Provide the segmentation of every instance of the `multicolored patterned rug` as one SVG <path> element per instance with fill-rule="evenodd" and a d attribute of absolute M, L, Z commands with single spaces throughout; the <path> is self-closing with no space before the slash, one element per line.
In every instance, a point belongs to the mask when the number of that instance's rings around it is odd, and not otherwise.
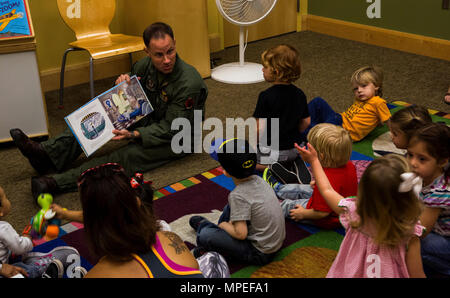
<path fill-rule="evenodd" d="M 234 187 L 233 181 L 221 173 L 223 168 L 219 167 L 178 182 L 160 189 L 155 192 L 154 210 L 158 217 L 168 222 L 172 230 L 178 234 L 190 248 L 196 247 L 196 234 L 189 225 L 189 218 L 194 215 L 200 215 L 204 216 L 213 222 L 217 222 L 223 208 L 227 203 L 228 194 Z M 303 262 L 312 264 L 317 260 L 323 259 L 322 264 L 327 265 L 319 271 L 312 265 L 310 273 L 307 269 L 303 277 L 312 277 L 327 271 L 325 267 L 331 265 L 331 262 L 326 262 L 330 257 L 330 249 L 336 252 L 342 239 L 343 230 L 329 231 L 323 231 L 312 226 L 298 224 L 288 219 L 286 225 L 287 236 L 283 244 L 283 248 L 274 260 L 275 262 L 286 262 L 289 258 L 283 261 L 289 255 L 291 260 L 298 254 L 303 256 Z M 58 246 L 73 246 L 81 253 L 81 265 L 88 270 L 99 260 L 91 255 L 85 241 L 83 225 L 78 223 L 69 223 L 62 226 L 59 238 L 48 242 L 38 241 L 34 251 L 47 252 Z M 268 269 L 238 263 L 228 260 L 232 277 L 251 277 L 253 273 L 257 276 L 267 274 Z M 366 160 L 353 160 L 358 170 L 359 178 L 370 161 Z M 321 247 L 318 251 L 310 247 Z M 289 271 L 285 275 L 291 277 Z"/>
<path fill-rule="evenodd" d="M 344 229 L 325 230 L 309 225 L 297 223 L 286 219 L 286 227 L 287 235 L 282 248 L 271 263 L 263 267 L 246 265 L 227 260 L 233 277 L 325 277 L 337 253 L 344 234 Z M 160 189 L 155 192 L 154 210 L 158 217 L 168 222 L 172 230 L 178 234 L 191 249 L 197 244 L 195 234 L 188 224 L 189 218 L 194 215 L 200 215 L 204 216 L 213 222 L 217 222 L 223 208 L 227 202 L 227 196 L 234 187 L 233 180 L 222 174 L 222 169 L 219 167 L 183 180 Z M 358 180 L 372 159 L 376 157 L 377 151 L 394 151 L 391 145 L 387 127 L 383 126 L 376 129 L 362 141 L 354 144 L 351 159 L 357 169 Z M 99 261 L 90 254 L 84 238 L 83 224 L 69 223 L 61 227 L 60 238 L 47 242 L 39 241 L 33 251 L 46 252 L 57 246 L 69 245 L 77 248 L 81 255 L 81 265 L 88 270 Z M 450 114 L 430 110 L 433 120 L 440 121 L 450 124 Z M 409 104 L 402 102 L 394 102 L 389 104 L 392 114 Z"/>

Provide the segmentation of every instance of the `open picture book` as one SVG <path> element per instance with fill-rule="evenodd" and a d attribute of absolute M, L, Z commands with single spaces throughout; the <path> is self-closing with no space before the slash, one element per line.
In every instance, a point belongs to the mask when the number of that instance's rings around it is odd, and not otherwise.
<path fill-rule="evenodd" d="M 121 130 L 126 129 L 133 124 L 152 112 L 154 110 L 136 76 L 132 76 L 129 83 L 123 82 L 94 98 L 84 105 L 64 118 L 79 143 L 84 152 L 88 157 L 105 144 L 115 136 L 112 132 L 113 129 Z"/>

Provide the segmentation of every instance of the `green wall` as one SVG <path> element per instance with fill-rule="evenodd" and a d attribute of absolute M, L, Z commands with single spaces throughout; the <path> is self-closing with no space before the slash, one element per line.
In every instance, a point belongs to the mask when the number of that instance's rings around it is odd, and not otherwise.
<path fill-rule="evenodd" d="M 383 28 L 432 37 L 450 40 L 450 10 L 442 10 L 442 0 L 381 0 L 381 18 L 375 18 L 371 19 L 367 17 L 366 10 L 373 3 L 369 3 L 365 0 L 308 0 L 308 13 L 314 15 Z"/>

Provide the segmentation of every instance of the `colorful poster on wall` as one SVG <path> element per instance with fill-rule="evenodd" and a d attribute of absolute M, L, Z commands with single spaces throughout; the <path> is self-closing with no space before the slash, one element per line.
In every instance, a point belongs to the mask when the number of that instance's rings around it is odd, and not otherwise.
<path fill-rule="evenodd" d="M 27 0 L 0 0 L 0 40 L 9 39 L 25 38 L 34 36 Z"/>

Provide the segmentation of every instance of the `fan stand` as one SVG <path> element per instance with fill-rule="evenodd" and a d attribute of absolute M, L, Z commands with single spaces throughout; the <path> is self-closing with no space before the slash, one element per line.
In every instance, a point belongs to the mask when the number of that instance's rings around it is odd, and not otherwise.
<path fill-rule="evenodd" d="M 249 84 L 263 82 L 264 80 L 262 70 L 263 66 L 257 63 L 247 62 L 244 61 L 244 54 L 245 50 L 244 43 L 244 27 L 240 25 L 239 46 L 239 62 L 236 62 L 224 64 L 212 69 L 211 77 L 215 80 L 223 83 L 234 84 Z"/>

